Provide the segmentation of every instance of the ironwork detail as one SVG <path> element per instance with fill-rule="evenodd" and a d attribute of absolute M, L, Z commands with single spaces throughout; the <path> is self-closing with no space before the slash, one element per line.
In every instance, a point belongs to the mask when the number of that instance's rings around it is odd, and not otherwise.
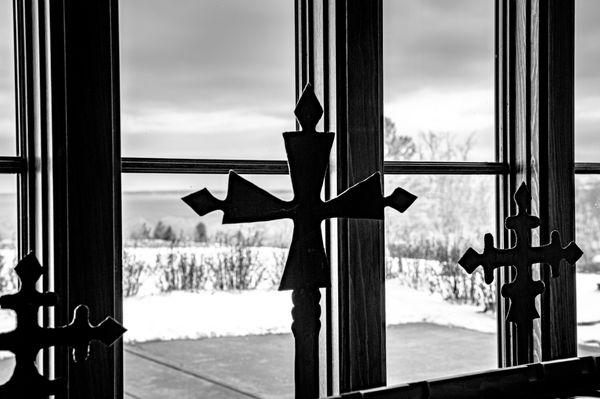
<path fill-rule="evenodd" d="M 383 197 L 380 173 L 376 173 L 345 191 L 335 198 L 327 201 L 321 201 L 321 190 L 329 163 L 329 157 L 335 133 L 317 133 L 316 127 L 323 114 L 323 110 L 310 84 L 304 90 L 295 110 L 295 114 L 303 130 L 283 133 L 294 197 L 290 202 L 282 200 L 246 180 L 233 171 L 229 173 L 228 190 L 225 200 L 216 199 L 206 188 L 182 198 L 200 217 L 216 210 L 223 210 L 223 224 L 265 221 L 287 218 L 293 219 L 294 227 L 292 240 L 279 290 L 293 290 L 293 330 L 296 341 L 296 398 L 316 398 L 318 394 L 318 334 L 320 327 L 319 288 L 330 286 L 329 264 L 325 253 L 321 231 L 321 221 L 331 218 L 357 218 L 383 220 L 386 205 L 403 213 L 415 200 L 416 196 L 398 187 L 390 196 Z"/>
<path fill-rule="evenodd" d="M 15 354 L 16 365 L 12 376 L 8 382 L 0 387 L 0 397 L 36 399 L 65 392 L 67 383 L 63 380 L 49 380 L 40 374 L 35 364 L 36 356 L 41 349 L 61 345 L 72 347 L 73 361 L 78 362 L 84 361 L 89 355 L 89 345 L 93 339 L 110 346 L 127 330 L 110 316 L 95 327 L 89 323 L 89 308 L 84 305 L 77 306 L 71 323 L 67 326 L 52 328 L 41 327 L 38 322 L 38 312 L 40 307 L 51 307 L 57 304 L 57 294 L 50 292 L 39 292 L 36 287 L 36 283 L 45 271 L 34 255 L 30 253 L 21 260 L 14 269 L 21 282 L 20 290 L 16 293 L 0 297 L 0 308 L 11 309 L 16 313 L 17 323 L 15 330 L 0 334 L 0 350 L 9 351 Z"/>

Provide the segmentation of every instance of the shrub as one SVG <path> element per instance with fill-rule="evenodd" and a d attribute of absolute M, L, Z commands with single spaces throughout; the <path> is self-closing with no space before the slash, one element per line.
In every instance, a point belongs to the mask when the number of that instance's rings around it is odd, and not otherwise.
<path fill-rule="evenodd" d="M 398 276 L 403 284 L 415 289 L 424 289 L 439 294 L 447 301 L 477 305 L 482 307 L 484 312 L 495 308 L 495 285 L 486 285 L 481 268 L 476 269 L 474 273 L 469 274 L 458 264 L 458 260 L 468 245 L 463 240 L 450 237 L 446 237 L 437 239 L 421 237 L 409 243 L 392 244 L 387 247 L 391 257 L 399 259 Z M 390 269 L 390 274 L 385 273 L 394 276 Z"/>
<path fill-rule="evenodd" d="M 271 287 L 278 287 L 281 281 L 286 262 L 287 261 L 288 251 L 283 249 L 281 250 L 277 250 L 272 253 L 273 257 L 273 268 L 268 271 L 268 277 L 269 283 Z"/>
<path fill-rule="evenodd" d="M 162 265 L 162 258 L 159 254 L 157 257 L 157 270 L 160 270 L 160 287 L 163 292 L 178 290 L 199 290 L 204 289 L 207 281 L 206 269 L 203 265 L 202 256 L 199 263 L 195 254 L 180 254 L 178 260 L 172 250 L 167 257 L 166 265 Z"/>
<path fill-rule="evenodd" d="M 18 287 L 18 278 L 12 267 L 8 266 L 3 256 L 0 254 L 0 295 L 2 295 L 16 291 Z"/>
<path fill-rule="evenodd" d="M 152 230 L 145 221 L 140 222 L 142 223 L 138 223 L 131 227 L 128 237 L 132 240 L 147 240 L 151 238 L 152 234 Z"/>
<path fill-rule="evenodd" d="M 206 264 L 209 268 L 212 274 L 211 279 L 213 283 L 213 289 L 220 290 L 242 290 L 255 289 L 263 279 L 266 269 L 258 260 L 257 247 L 261 246 L 262 242 L 262 233 L 258 231 L 246 236 L 241 230 L 233 234 L 220 233 L 216 236 L 216 240 L 223 250 L 218 252 L 217 257 L 206 259 Z"/>
<path fill-rule="evenodd" d="M 136 259 L 135 256 L 125 251 L 123 259 L 123 271 L 122 275 L 123 287 L 123 296 L 128 297 L 137 295 L 142 284 L 142 276 L 147 272 L 148 266 L 145 262 Z"/>

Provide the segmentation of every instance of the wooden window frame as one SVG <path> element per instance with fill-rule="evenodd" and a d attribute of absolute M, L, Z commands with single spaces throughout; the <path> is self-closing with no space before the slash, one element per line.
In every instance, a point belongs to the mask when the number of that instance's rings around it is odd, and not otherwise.
<path fill-rule="evenodd" d="M 96 0 L 92 2 L 78 2 L 62 0 L 13 0 L 17 118 L 17 156 L 0 158 L 0 173 L 16 173 L 18 178 L 18 257 L 33 251 L 48 270 L 41 288 L 55 291 L 60 299 L 53 311 L 42 312 L 42 323 L 48 326 L 68 324 L 74 307 L 82 302 L 90 307 L 92 322 L 98 323 L 102 316 L 111 315 L 121 320 L 121 297 L 120 176 L 117 6 L 114 0 Z M 93 357 L 83 365 L 71 366 L 69 351 L 65 348 L 45 350 L 40 353 L 39 366 L 47 377 L 64 377 L 69 383 L 68 392 L 56 398 L 122 398 L 122 347 L 120 341 L 108 351 L 96 342 L 92 344 Z"/>
<path fill-rule="evenodd" d="M 298 0 L 299 19 L 307 32 L 299 53 L 299 65 L 301 78 L 311 80 L 325 101 L 325 130 L 337 131 L 336 152 L 332 159 L 332 186 L 343 189 L 379 169 L 388 174 L 488 174 L 497 176 L 496 220 L 501 221 L 515 210 L 511 197 L 522 180 L 528 182 L 532 190 L 532 210 L 543 218 L 540 233 L 533 239 L 547 242 L 550 231 L 557 229 L 566 241 L 574 239 L 574 173 L 594 173 L 600 171 L 600 164 L 574 164 L 573 98 L 574 82 L 574 0 L 495 0 L 495 122 L 496 162 L 383 162 L 382 27 L 382 0 L 368 1 Z M 362 221 L 340 221 L 337 225 L 339 241 L 330 246 L 340 263 L 334 271 L 334 295 L 328 294 L 328 332 L 327 363 L 329 367 L 327 393 L 332 394 L 385 385 L 385 334 L 383 253 L 383 223 Z M 526 359 L 533 361 L 571 357 L 577 355 L 574 268 L 561 264 L 561 279 L 551 279 L 546 268 L 541 267 L 539 273 L 547 288 L 540 300 L 542 315 L 527 347 L 517 348 L 515 332 L 504 320 L 508 303 L 500 297 L 498 301 L 498 366 L 516 365 Z M 501 223 L 497 223 L 497 236 L 505 246 L 512 241 Z M 496 279 L 498 286 L 511 277 L 508 270 Z M 374 259 L 378 260 L 379 268 L 361 267 Z"/>
<path fill-rule="evenodd" d="M 19 234 L 19 256 L 34 249 L 51 272 L 44 286 L 59 293 L 62 300 L 54 315 L 44 315 L 47 323 L 65 324 L 74 305 L 85 301 L 96 315 L 110 314 L 122 318 L 121 278 L 120 173 L 225 173 L 230 169 L 253 174 L 286 174 L 286 161 L 263 161 L 120 158 L 118 43 L 117 0 L 86 2 L 14 0 L 15 8 L 18 153 L 16 157 L 0 157 L 0 173 L 18 174 Z M 600 173 L 600 163 L 574 163 L 573 117 L 574 113 L 574 0 L 496 0 L 496 162 L 383 162 L 382 0 L 296 0 L 296 79 L 297 95 L 306 82 L 313 82 L 326 110 L 322 129 L 338 132 L 325 194 L 345 188 L 379 169 L 389 174 L 485 174 L 497 176 L 497 214 L 500 221 L 511 211 L 510 194 L 522 179 L 532 186 L 532 210 L 541 210 L 542 223 L 539 240 L 546 241 L 551 230 L 556 228 L 566 240 L 574 238 L 574 173 Z M 340 221 L 327 224 L 330 239 L 327 244 L 333 264 L 334 287 L 326 292 L 323 359 L 326 378 L 321 392 L 328 394 L 386 385 L 383 253 L 383 223 L 363 221 Z M 577 355 L 574 270 L 563 265 L 560 280 L 551 280 L 543 267 L 540 273 L 548 288 L 541 299 L 542 317 L 537 334 L 541 342 L 537 359 L 548 360 Z M 49 375 L 69 376 L 74 397 L 123 397 L 122 348 L 119 344 L 113 351 L 94 350 L 98 354 L 82 369 L 69 368 L 66 351 L 43 353 L 43 365 Z M 516 348 L 512 329 L 502 321 L 507 303 L 499 301 L 499 357 L 501 366 L 516 364 L 519 352 L 526 352 L 536 359 L 533 335 L 531 348 Z M 511 239 L 499 226 L 498 235 L 507 244 Z M 380 268 L 364 267 L 375 259 Z M 89 240 L 90 234 L 104 239 Z"/>

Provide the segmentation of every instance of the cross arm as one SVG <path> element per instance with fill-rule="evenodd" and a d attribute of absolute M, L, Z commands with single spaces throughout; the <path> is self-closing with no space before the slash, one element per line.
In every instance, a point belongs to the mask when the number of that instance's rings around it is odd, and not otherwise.
<path fill-rule="evenodd" d="M 533 261 L 531 263 L 546 263 L 550 265 L 552 273 L 552 277 L 558 277 L 560 274 L 559 269 L 560 261 L 564 260 L 573 265 L 583 254 L 582 250 L 574 242 L 570 242 L 567 246 L 562 247 L 559 231 L 552 231 L 550 243 L 539 247 L 532 248 L 530 249 Z"/>
<path fill-rule="evenodd" d="M 514 264 L 515 260 L 515 254 L 514 249 L 498 249 L 494 247 L 494 240 L 492 234 L 488 233 L 484 237 L 484 250 L 481 254 L 477 252 L 472 248 L 468 249 L 458 262 L 469 274 L 473 273 L 477 267 L 482 266 L 484 271 L 484 276 L 486 284 L 491 284 L 494 279 L 494 269 L 503 266 L 509 266 Z"/>
<path fill-rule="evenodd" d="M 393 208 L 400 212 L 404 212 L 416 199 L 416 196 L 398 187 L 390 196 L 384 197 L 382 193 L 381 176 L 378 171 L 371 176 L 346 190 L 337 197 L 325 203 L 325 211 L 326 217 L 338 217 L 353 218 L 376 219 L 381 220 L 384 216 L 384 208 L 388 206 Z"/>
<path fill-rule="evenodd" d="M 224 224 L 263 221 L 292 217 L 292 208 L 291 204 L 276 197 L 259 187 L 245 179 L 233 171 L 229 171 L 228 191 L 225 200 L 220 200 L 214 197 L 206 188 L 182 198 L 184 202 L 190 206 L 193 210 L 201 216 L 220 209 L 224 212 L 223 221 Z"/>
<path fill-rule="evenodd" d="M 43 332 L 45 332 L 43 340 L 47 346 L 62 345 L 73 347 L 73 361 L 78 362 L 86 360 L 89 354 L 89 343 L 94 340 L 102 342 L 105 346 L 110 346 L 120 337 L 126 332 L 126 329 L 112 317 L 108 317 L 96 326 L 91 325 L 89 321 L 89 308 L 84 305 L 79 305 L 75 310 L 73 319 L 69 325 L 53 329 L 48 329 Z"/>

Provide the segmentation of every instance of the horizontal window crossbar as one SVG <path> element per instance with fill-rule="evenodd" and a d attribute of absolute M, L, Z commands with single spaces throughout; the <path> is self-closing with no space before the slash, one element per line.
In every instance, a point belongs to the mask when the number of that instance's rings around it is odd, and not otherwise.
<path fill-rule="evenodd" d="M 460 174 L 469 175 L 504 175 L 509 173 L 509 167 L 507 163 L 487 162 L 442 162 L 430 161 L 426 162 L 412 161 L 386 161 L 384 164 L 384 174 L 417 174 L 448 175 Z"/>
<path fill-rule="evenodd" d="M 126 157 L 122 159 L 122 172 L 127 173 L 163 173 L 186 174 L 225 174 L 232 170 L 245 174 L 288 174 L 288 166 L 286 161 L 266 160 L 245 160 L 197 159 L 143 158 Z M 384 166 L 384 174 L 420 174 L 449 175 L 454 174 L 495 175 L 508 174 L 509 168 L 507 163 L 479 162 L 445 162 L 385 161 Z"/>
<path fill-rule="evenodd" d="M 9 157 L 3 156 L 5 157 L 0 157 L 0 174 L 8 174 L 21 173 L 26 171 L 27 167 L 25 159 L 21 157 Z"/>
<path fill-rule="evenodd" d="M 249 160 L 232 160 L 204 159 L 200 160 L 190 159 L 146 158 L 131 158 L 127 157 L 122 159 L 122 172 L 127 173 L 164 173 L 187 174 L 227 174 L 230 170 L 234 170 L 239 173 L 250 174 L 288 174 L 288 166 L 286 161 L 264 160 L 265 161 Z"/>
<path fill-rule="evenodd" d="M 575 165 L 575 173 L 578 174 L 600 174 L 600 163 L 584 163 L 576 162 Z"/>

